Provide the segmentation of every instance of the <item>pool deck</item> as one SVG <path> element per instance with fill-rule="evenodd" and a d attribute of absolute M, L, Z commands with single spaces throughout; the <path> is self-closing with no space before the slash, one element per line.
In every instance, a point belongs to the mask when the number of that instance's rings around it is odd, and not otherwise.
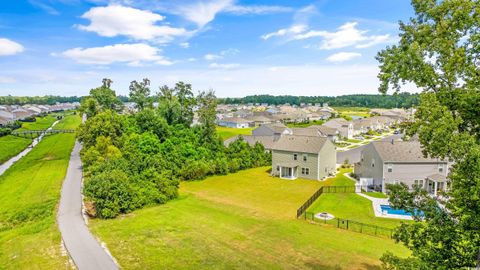
<path fill-rule="evenodd" d="M 382 211 L 381 206 L 382 205 L 389 205 L 389 203 L 388 199 L 384 198 L 374 198 L 369 196 L 362 193 L 355 193 L 357 194 L 372 201 L 373 210 L 376 217 L 387 218 L 391 218 L 407 220 L 413 220 L 413 217 L 411 216 L 400 215 L 390 214 L 387 213 Z"/>

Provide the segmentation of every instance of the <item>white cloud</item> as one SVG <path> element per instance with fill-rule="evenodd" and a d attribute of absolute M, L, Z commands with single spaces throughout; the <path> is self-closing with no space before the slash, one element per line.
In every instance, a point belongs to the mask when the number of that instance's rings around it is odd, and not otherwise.
<path fill-rule="evenodd" d="M 6 84 L 15 83 L 16 81 L 16 79 L 11 77 L 4 76 L 0 76 L 0 84 Z"/>
<path fill-rule="evenodd" d="M 185 49 L 190 47 L 190 46 L 189 42 L 183 42 L 179 44 L 180 47 L 185 48 Z"/>
<path fill-rule="evenodd" d="M 343 62 L 351 60 L 358 57 L 362 57 L 360 53 L 350 52 L 339 52 L 328 57 L 326 60 L 330 62 Z"/>
<path fill-rule="evenodd" d="M 178 7 L 178 15 L 182 16 L 188 20 L 192 22 L 196 23 L 199 28 L 203 28 L 203 27 L 214 19 L 217 13 L 218 13 L 230 6 L 233 5 L 233 0 L 214 0 L 216 1 L 201 2 L 201 1 L 187 5 L 185 5 Z"/>
<path fill-rule="evenodd" d="M 11 40 L 4 38 L 0 38 L 0 56 L 4 56 L 13 55 L 20 53 L 24 51 L 24 47 L 20 44 Z"/>
<path fill-rule="evenodd" d="M 78 28 L 85 31 L 94 32 L 101 36 L 109 37 L 113 37 L 121 35 L 129 37 L 138 40 L 154 40 L 158 42 L 168 42 L 177 36 L 185 36 L 191 34 L 185 28 L 176 28 L 166 25 L 157 25 L 157 22 L 163 21 L 165 17 L 159 14 L 154 13 L 150 11 L 137 9 L 118 5 L 111 5 L 109 6 L 92 8 L 81 17 L 90 20 L 90 25 L 79 25 Z"/>
<path fill-rule="evenodd" d="M 247 14 L 262 14 L 275 13 L 290 12 L 294 10 L 291 7 L 279 6 L 255 5 L 243 6 L 241 5 L 233 5 L 226 8 L 225 11 L 231 13 L 240 15 Z"/>
<path fill-rule="evenodd" d="M 62 52 L 61 55 L 72 59 L 83 64 L 88 64 L 107 65 L 118 62 L 119 63 L 127 63 L 132 66 L 139 66 L 146 62 L 162 65 L 171 65 L 172 63 L 159 55 L 160 50 L 147 44 L 138 43 L 136 44 L 118 44 L 107 46 L 82 49 L 84 48 L 75 48 Z"/>
<path fill-rule="evenodd" d="M 323 30 L 308 30 L 308 26 L 304 25 L 294 25 L 289 28 L 281 29 L 275 32 L 266 34 L 261 37 L 265 40 L 277 36 L 286 36 L 290 40 L 302 40 L 320 37 L 322 40 L 318 48 L 328 50 L 348 47 L 365 48 L 390 41 L 391 39 L 389 34 L 381 35 L 367 35 L 368 31 L 357 29 L 358 22 L 347 22 L 338 28 L 337 31 L 331 32 Z"/>
<path fill-rule="evenodd" d="M 297 34 L 299 34 L 307 30 L 308 27 L 306 25 L 300 24 L 298 25 L 292 25 L 292 26 L 288 28 L 280 29 L 277 31 L 265 34 L 261 36 L 262 39 L 267 40 L 273 37 L 286 36 Z"/>
<path fill-rule="evenodd" d="M 212 63 L 208 66 L 211 68 L 218 69 L 233 69 L 239 67 L 240 65 L 236 63 L 222 64 L 216 63 Z"/>
<path fill-rule="evenodd" d="M 205 60 L 210 61 L 221 59 L 223 58 L 223 56 L 215 54 L 206 54 L 204 57 Z"/>

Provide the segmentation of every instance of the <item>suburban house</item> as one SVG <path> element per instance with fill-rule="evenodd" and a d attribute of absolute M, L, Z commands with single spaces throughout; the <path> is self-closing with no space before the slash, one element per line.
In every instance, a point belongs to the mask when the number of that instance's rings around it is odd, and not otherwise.
<path fill-rule="evenodd" d="M 227 147 L 233 142 L 240 138 L 240 137 L 252 147 L 257 143 L 257 142 L 262 144 L 264 146 L 265 150 L 271 151 L 272 147 L 275 142 L 276 141 L 274 136 L 265 136 L 245 135 L 238 135 L 233 137 L 229 138 L 224 141 L 224 145 Z"/>
<path fill-rule="evenodd" d="M 254 126 L 254 122 L 252 121 L 241 118 L 233 117 L 228 117 L 230 118 L 226 118 L 220 119 L 217 121 L 219 126 L 235 128 L 247 128 L 253 126 Z"/>
<path fill-rule="evenodd" d="M 306 136 L 284 135 L 273 144 L 272 151 L 272 175 L 287 179 L 295 179 L 299 177 L 308 179 L 319 180 L 336 173 L 336 152 L 334 144 L 330 140 L 325 137 L 313 136 Z"/>
<path fill-rule="evenodd" d="M 307 128 L 311 129 L 315 129 L 319 131 L 322 135 L 328 138 L 333 142 L 336 142 L 339 136 L 339 133 L 337 129 L 321 125 L 313 125 Z"/>
<path fill-rule="evenodd" d="M 449 163 L 445 160 L 427 157 L 423 155 L 420 143 L 417 141 L 392 141 L 391 142 L 385 141 L 376 141 L 368 145 L 362 150 L 360 162 L 355 164 L 354 172 L 359 178 L 361 184 L 373 187 L 386 193 L 386 184 L 404 183 L 410 187 L 415 184 L 420 186 L 427 190 L 430 194 L 437 195 L 437 191 L 446 190 L 448 181 L 447 178 L 449 167 Z"/>
<path fill-rule="evenodd" d="M 248 120 L 254 122 L 255 125 L 260 125 L 273 123 L 277 122 L 274 119 L 263 115 L 255 115 L 251 116 L 245 118 Z"/>
<path fill-rule="evenodd" d="M 353 123 L 346 120 L 342 118 L 336 118 L 328 121 L 323 124 L 323 126 L 329 127 L 338 130 L 340 136 L 349 139 L 353 138 L 354 134 Z"/>
<path fill-rule="evenodd" d="M 292 130 L 283 124 L 281 123 L 276 123 L 272 124 L 268 124 L 262 125 L 258 127 L 252 131 L 252 135 L 257 136 L 272 136 L 276 139 L 278 139 L 282 136 L 285 135 L 292 134 Z"/>

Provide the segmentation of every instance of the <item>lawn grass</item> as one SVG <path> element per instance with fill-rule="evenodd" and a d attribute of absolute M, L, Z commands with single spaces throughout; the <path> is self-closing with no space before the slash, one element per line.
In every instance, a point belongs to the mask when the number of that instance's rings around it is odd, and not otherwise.
<path fill-rule="evenodd" d="M 347 139 L 347 142 L 354 143 L 358 143 L 362 142 L 362 140 L 352 139 Z"/>
<path fill-rule="evenodd" d="M 53 116 L 52 115 L 48 115 L 44 117 L 36 117 L 36 122 L 22 122 L 22 126 L 19 130 L 19 131 L 26 130 L 45 130 L 49 128 L 57 119 Z"/>
<path fill-rule="evenodd" d="M 95 219 L 90 222 L 91 230 L 104 241 L 123 269 L 379 269 L 379 257 L 387 250 L 401 256 L 408 256 L 408 250 L 390 240 L 338 229 L 332 226 L 311 224 L 295 218 L 295 211 L 310 195 L 322 185 L 331 184 L 333 180 L 322 181 L 300 180 L 291 181 L 270 177 L 264 167 L 245 171 L 225 176 L 214 176 L 202 181 L 181 183 L 179 198 L 166 204 L 139 210 L 116 219 L 106 220 Z"/>
<path fill-rule="evenodd" d="M 385 194 L 380 192 L 361 192 L 364 194 L 374 198 L 387 198 L 389 197 Z"/>
<path fill-rule="evenodd" d="M 315 213 L 326 212 L 333 214 L 335 217 L 352 220 L 368 224 L 389 228 L 395 228 L 405 220 L 382 218 L 375 217 L 371 201 L 354 193 L 324 193 L 316 200 L 307 211 Z M 336 186 L 354 185 L 354 181 L 342 175 L 337 175 L 332 184 Z"/>
<path fill-rule="evenodd" d="M 25 149 L 27 146 L 31 144 L 32 140 L 28 138 L 23 138 L 10 135 L 0 137 L 0 164 L 2 164 Z"/>
<path fill-rule="evenodd" d="M 62 254 L 61 245 L 61 237 L 56 224 L 56 209 L 60 196 L 61 187 L 67 168 L 71 151 L 74 143 L 75 134 L 59 134 L 46 137 L 27 155 L 17 162 L 0 177 L 0 269 L 65 269 L 68 265 L 68 256 Z"/>
<path fill-rule="evenodd" d="M 251 135 L 254 128 L 253 127 L 249 128 L 235 128 L 223 127 L 217 126 L 216 128 L 217 132 L 221 137 L 223 140 L 233 137 L 237 135 Z"/>
<path fill-rule="evenodd" d="M 334 109 L 338 112 L 343 115 L 352 116 L 356 116 L 363 117 L 365 118 L 370 117 L 370 110 L 369 108 L 361 107 L 334 107 Z"/>
<path fill-rule="evenodd" d="M 54 129 L 58 130 L 65 129 L 75 129 L 79 126 L 81 122 L 81 118 L 80 115 L 76 114 L 77 115 L 70 114 L 72 115 L 68 115 L 64 116 L 62 120 L 54 126 Z"/>

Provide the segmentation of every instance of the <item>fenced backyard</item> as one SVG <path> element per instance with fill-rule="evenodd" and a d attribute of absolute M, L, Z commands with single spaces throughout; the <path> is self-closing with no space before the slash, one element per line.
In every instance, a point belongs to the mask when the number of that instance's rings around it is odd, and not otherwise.
<path fill-rule="evenodd" d="M 318 217 L 315 216 L 315 213 L 306 211 L 308 212 L 304 212 L 303 217 L 306 220 L 312 221 L 316 223 L 327 224 L 335 226 L 338 228 L 375 236 L 381 237 L 392 238 L 393 233 L 393 229 L 359 222 L 352 220 L 340 218 L 335 218 L 331 219 Z"/>
<path fill-rule="evenodd" d="M 297 218 L 299 218 L 323 193 L 355 193 L 356 191 L 356 187 L 352 185 L 348 185 L 350 186 L 323 186 L 318 189 L 297 211 Z"/>

